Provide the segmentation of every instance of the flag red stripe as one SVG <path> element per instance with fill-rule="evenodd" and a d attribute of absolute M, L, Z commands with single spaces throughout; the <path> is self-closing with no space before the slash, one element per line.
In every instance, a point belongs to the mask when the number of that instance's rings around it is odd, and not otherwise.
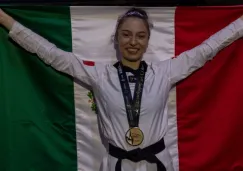
<path fill-rule="evenodd" d="M 205 66 L 177 85 L 177 98 L 178 132 L 179 162 L 180 171 L 242 171 L 243 169 L 243 76 L 243 39 L 240 39 L 219 53 L 212 61 L 208 62 Z M 180 7 L 176 9 L 175 22 L 175 50 L 176 55 L 197 45 L 214 33 L 222 28 L 243 14 L 243 7 Z"/>

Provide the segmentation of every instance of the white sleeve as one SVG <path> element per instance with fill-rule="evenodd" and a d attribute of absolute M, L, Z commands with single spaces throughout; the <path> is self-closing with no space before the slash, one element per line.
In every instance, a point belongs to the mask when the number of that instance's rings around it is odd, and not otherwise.
<path fill-rule="evenodd" d="M 190 50 L 184 52 L 175 58 L 171 59 L 167 61 L 169 65 L 168 70 L 169 68 L 169 75 L 171 83 L 174 84 L 190 75 L 192 73 L 203 66 L 208 60 L 210 60 L 221 50 L 243 36 L 243 21 L 242 19 L 238 19 L 233 22 L 210 37 L 201 44 Z"/>
<path fill-rule="evenodd" d="M 92 86 L 92 85 L 97 78 L 98 77 L 95 65 L 85 65 L 83 60 L 80 59 L 76 57 L 73 53 L 64 51 L 58 48 L 53 44 L 39 35 L 35 33 L 31 30 L 25 27 L 19 23 L 15 22 L 9 33 L 9 36 L 22 47 L 29 52 L 37 54 L 40 59 L 41 59 L 47 64 L 51 66 L 58 71 L 65 73 L 73 77 L 90 86 Z"/>

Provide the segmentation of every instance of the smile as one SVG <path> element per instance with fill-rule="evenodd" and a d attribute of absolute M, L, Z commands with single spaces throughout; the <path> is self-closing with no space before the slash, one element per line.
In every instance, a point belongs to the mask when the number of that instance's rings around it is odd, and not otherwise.
<path fill-rule="evenodd" d="M 127 48 L 127 51 L 130 53 L 134 54 L 138 52 L 140 50 L 137 48 Z"/>

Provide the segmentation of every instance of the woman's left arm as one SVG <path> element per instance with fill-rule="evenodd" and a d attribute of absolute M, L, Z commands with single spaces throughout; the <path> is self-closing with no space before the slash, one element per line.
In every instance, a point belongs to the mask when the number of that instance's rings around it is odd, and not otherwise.
<path fill-rule="evenodd" d="M 195 71 L 200 68 L 209 60 L 210 60 L 221 50 L 243 36 L 243 16 L 236 20 L 231 23 L 227 26 L 210 37 L 199 45 L 190 50 L 184 52 L 175 58 L 169 60 L 169 66 L 168 71 L 169 69 L 169 75 L 171 83 L 174 84 L 179 81 L 185 78 Z"/>

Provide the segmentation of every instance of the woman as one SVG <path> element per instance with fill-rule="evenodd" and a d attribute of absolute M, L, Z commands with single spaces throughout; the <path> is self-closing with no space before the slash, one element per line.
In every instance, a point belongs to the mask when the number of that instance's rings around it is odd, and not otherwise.
<path fill-rule="evenodd" d="M 156 171 L 173 171 L 172 161 L 167 148 L 165 147 L 163 138 L 167 130 L 167 126 L 166 103 L 170 89 L 177 82 L 185 78 L 204 65 L 206 61 L 212 59 L 219 51 L 233 42 L 243 36 L 243 17 L 236 20 L 220 31 L 215 34 L 198 46 L 181 54 L 176 58 L 160 62 L 152 63 L 147 63 L 141 60 L 148 46 L 150 36 L 151 26 L 149 19 L 145 11 L 133 7 L 118 19 L 115 37 L 115 45 L 121 55 L 121 60 L 114 64 L 95 63 L 91 66 L 86 64 L 80 59 L 70 52 L 66 52 L 58 48 L 53 44 L 20 24 L 11 17 L 2 11 L 0 11 L 0 23 L 10 30 L 9 34 L 11 38 L 28 51 L 37 54 L 43 61 L 59 71 L 70 75 L 91 86 L 94 92 L 99 110 L 98 119 L 101 130 L 101 134 L 106 138 L 109 143 L 109 149 L 101 164 L 100 171 Z"/>

